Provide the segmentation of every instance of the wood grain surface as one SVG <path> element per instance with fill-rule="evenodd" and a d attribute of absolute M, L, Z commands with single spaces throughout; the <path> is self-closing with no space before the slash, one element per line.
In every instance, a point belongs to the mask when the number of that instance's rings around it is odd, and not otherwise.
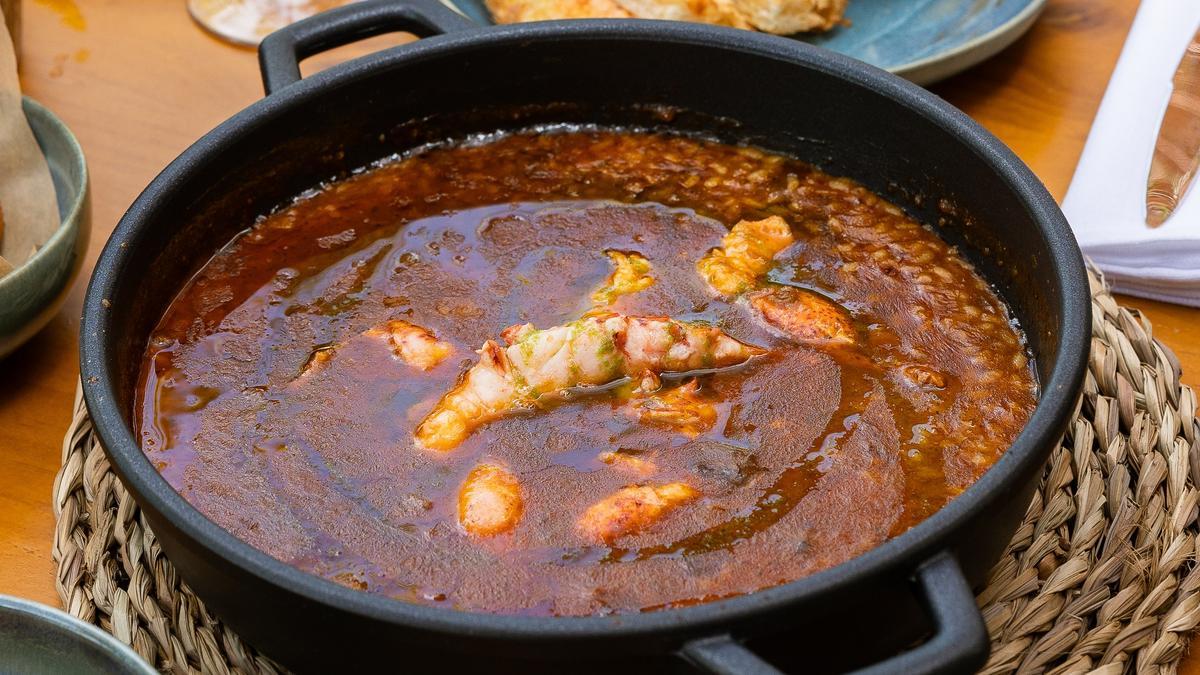
<path fill-rule="evenodd" d="M 77 331 L 86 275 L 113 226 L 133 199 L 163 166 L 209 129 L 262 95 L 254 52 L 215 41 L 189 20 L 183 0 L 25 0 L 21 82 L 26 93 L 50 107 L 75 131 L 87 155 L 92 177 L 94 228 L 85 271 L 61 312 L 41 334 L 0 364 L 0 591 L 58 605 L 49 550 L 54 524 L 49 491 L 59 463 L 62 434 L 68 424 L 77 373 Z M 1065 193 L 1089 127 L 1137 6 L 1137 0 L 1053 0 L 1032 32 L 996 58 L 934 88 L 937 93 L 973 116 L 1017 151 L 1059 199 Z M 1148 313 L 1158 335 L 1182 360 L 1186 383 L 1200 383 L 1200 311 L 1123 297 L 1122 301 Z M 306 73 L 400 39 L 384 36 L 306 62 Z M 1200 675 L 1200 659 L 1188 658 L 1181 671 Z"/>

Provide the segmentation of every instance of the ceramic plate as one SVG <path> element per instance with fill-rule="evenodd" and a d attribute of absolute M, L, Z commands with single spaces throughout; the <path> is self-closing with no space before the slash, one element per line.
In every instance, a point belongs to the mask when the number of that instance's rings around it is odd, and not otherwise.
<path fill-rule="evenodd" d="M 1031 27 L 1047 0 L 850 0 L 846 17 L 851 24 L 821 35 L 802 35 L 797 38 L 859 59 L 907 78 L 919 84 L 929 84 L 959 72 L 988 58 L 1013 42 Z M 452 0 L 465 15 L 481 23 L 494 23 L 482 0 Z"/>
<path fill-rule="evenodd" d="M 60 226 L 29 260 L 10 273 L 0 278 L 0 358 L 13 351 L 37 332 L 56 314 L 80 269 L 87 247 L 90 229 L 90 202 L 86 163 L 80 146 L 70 130 L 53 113 L 32 99 L 24 97 L 23 108 L 31 129 L 47 161 L 56 193 L 61 220 Z"/>
<path fill-rule="evenodd" d="M 130 648 L 97 627 L 51 607 L 25 599 L 0 595 L 0 673 L 19 673 L 33 675 L 56 675 L 62 673 L 102 673 L 114 675 L 157 675 L 156 671 Z"/>

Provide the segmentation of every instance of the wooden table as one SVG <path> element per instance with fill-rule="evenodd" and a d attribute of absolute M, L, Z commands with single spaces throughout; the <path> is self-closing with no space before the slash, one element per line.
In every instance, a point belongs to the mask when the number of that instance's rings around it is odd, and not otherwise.
<path fill-rule="evenodd" d="M 255 54 L 214 40 L 191 23 L 181 0 L 26 0 L 22 80 L 25 92 L 52 108 L 76 132 L 87 154 L 92 175 L 94 226 L 85 272 L 90 269 L 108 234 L 132 200 L 154 175 L 194 139 L 262 95 Z M 1065 193 L 1089 127 L 1137 5 L 1137 0 L 1053 0 L 1033 32 L 993 60 L 935 88 L 939 94 L 969 113 L 1016 150 L 1059 198 Z M 86 272 L 53 322 L 32 341 L 0 364 L 0 447 L 4 469 L 0 474 L 0 591 L 58 605 L 49 550 L 54 525 L 49 491 L 59 464 L 62 435 L 69 422 L 77 372 L 77 333 Z M 1180 355 L 1187 383 L 1200 383 L 1200 311 L 1123 297 L 1122 301 L 1145 311 L 1153 321 L 1157 334 Z M 310 70 L 389 41 L 377 38 L 372 44 L 349 48 L 307 64 Z M 1183 671 L 1200 674 L 1200 657 L 1187 660 Z"/>

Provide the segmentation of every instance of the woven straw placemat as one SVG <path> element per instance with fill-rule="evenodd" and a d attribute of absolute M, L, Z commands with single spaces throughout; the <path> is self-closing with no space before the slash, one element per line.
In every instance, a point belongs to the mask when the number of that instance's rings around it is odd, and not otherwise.
<path fill-rule="evenodd" d="M 1091 274 L 1094 319 L 1089 370 L 1080 407 L 1060 447 L 1054 451 L 1023 522 L 978 598 L 991 636 L 992 654 L 984 673 L 1173 672 L 1200 617 L 1200 568 L 1195 562 L 1200 543 L 1197 515 L 1200 454 L 1195 392 L 1180 382 L 1180 365 L 1170 350 L 1152 338 L 1151 323 L 1137 311 L 1119 307 L 1099 276 Z M 69 612 L 112 633 L 165 672 L 270 673 L 282 670 L 227 629 L 188 588 L 165 557 L 139 509 L 117 479 L 95 437 L 84 406 L 77 395 L 74 418 L 62 445 L 62 467 L 52 493 L 57 524 L 53 545 L 59 595 Z"/>

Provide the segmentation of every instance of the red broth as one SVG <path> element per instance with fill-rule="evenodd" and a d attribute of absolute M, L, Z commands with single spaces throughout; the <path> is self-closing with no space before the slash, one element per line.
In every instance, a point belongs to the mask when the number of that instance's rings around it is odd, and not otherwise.
<path fill-rule="evenodd" d="M 169 306 L 147 348 L 136 406 L 142 448 L 170 483 L 207 517 L 279 560 L 366 592 L 462 610 L 547 615 L 585 615 L 653 609 L 707 601 L 781 584 L 845 561 L 902 532 L 946 504 L 998 460 L 1033 411 L 1037 389 L 1022 334 L 1001 300 L 953 247 L 863 186 L 760 150 L 671 135 L 607 130 L 566 130 L 554 133 L 519 133 L 426 149 L 315 190 L 249 226 L 206 264 Z M 656 283 L 613 302 L 616 312 L 703 321 L 768 352 L 741 366 L 696 375 L 700 397 L 716 411 L 715 421 L 694 437 L 629 415 L 631 384 L 577 390 L 564 400 L 484 424 L 451 451 L 429 451 L 414 443 L 414 428 L 478 357 L 474 351 L 510 324 L 560 325 L 581 317 L 612 269 L 604 250 L 637 251 L 651 263 Z M 780 254 L 762 282 L 817 293 L 848 310 L 859 342 L 851 347 L 799 343 L 765 324 L 744 301 L 717 298 L 696 272 L 696 264 L 739 221 L 773 215 L 786 219 L 797 242 Z M 644 527 L 603 543 L 582 535 L 578 522 L 589 506 L 628 485 L 686 483 L 699 495 Z M 472 536 L 458 524 L 458 486 L 481 460 L 505 467 L 519 483 L 525 507 L 515 528 L 493 536 Z M 451 356 L 427 372 L 408 366 L 363 332 L 396 318 L 424 327 L 454 348 Z M 336 357 L 318 371 L 298 377 L 316 353 L 335 345 Z M 611 452 L 644 460 L 643 472 L 601 459 Z"/>

